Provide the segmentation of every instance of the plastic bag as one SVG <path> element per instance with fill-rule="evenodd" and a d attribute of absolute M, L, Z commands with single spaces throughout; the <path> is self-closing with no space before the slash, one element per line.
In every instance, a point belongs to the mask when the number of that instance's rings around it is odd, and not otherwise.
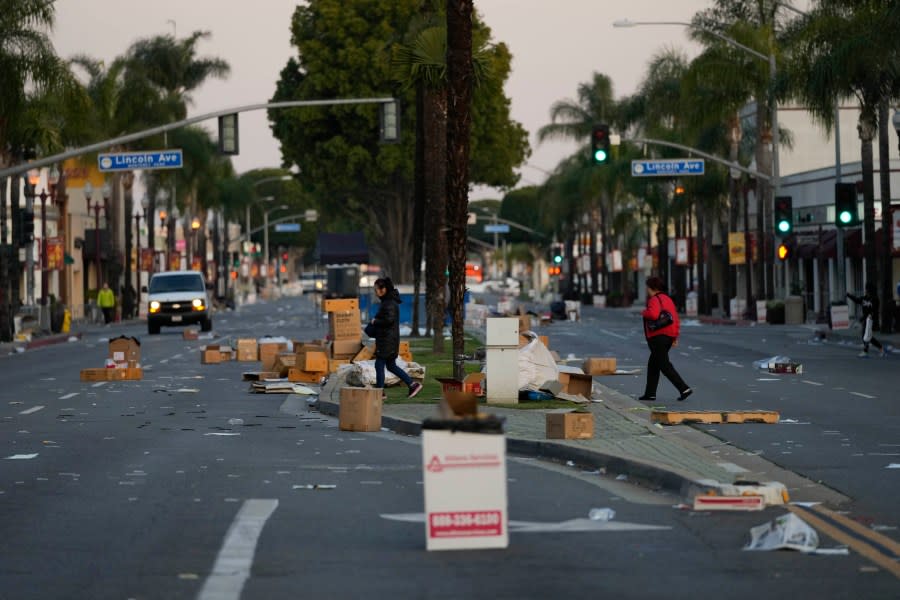
<path fill-rule="evenodd" d="M 865 323 L 865 327 L 863 337 L 863 342 L 868 343 L 872 341 L 873 335 L 873 316 L 867 316 Z"/>
<path fill-rule="evenodd" d="M 768 523 L 751 528 L 751 541 L 743 550 L 767 550 L 790 549 L 805 552 L 814 552 L 818 546 L 820 540 L 815 530 L 799 517 L 793 513 L 787 513 Z"/>
<path fill-rule="evenodd" d="M 519 370 L 518 383 L 518 390 L 528 389 L 537 390 L 545 382 L 549 380 L 557 380 L 559 373 L 555 360 L 547 347 L 532 332 L 525 332 L 526 337 L 534 336 L 528 344 L 518 350 L 518 366 Z"/>

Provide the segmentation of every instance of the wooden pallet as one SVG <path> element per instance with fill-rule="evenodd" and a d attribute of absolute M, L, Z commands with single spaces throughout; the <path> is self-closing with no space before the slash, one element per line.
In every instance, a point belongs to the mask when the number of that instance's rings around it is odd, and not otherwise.
<path fill-rule="evenodd" d="M 775 411 L 697 411 L 681 410 L 677 411 L 653 410 L 651 414 L 651 422 L 669 425 L 688 423 L 702 423 L 706 424 L 729 423 L 748 423 L 752 422 L 773 424 L 779 422 L 779 413 Z"/>

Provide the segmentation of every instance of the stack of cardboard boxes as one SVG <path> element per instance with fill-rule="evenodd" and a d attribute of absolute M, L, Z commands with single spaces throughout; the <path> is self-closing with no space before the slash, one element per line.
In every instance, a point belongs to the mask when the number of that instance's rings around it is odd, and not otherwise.
<path fill-rule="evenodd" d="M 141 355 L 140 341 L 134 337 L 120 336 L 109 341 L 107 364 L 107 368 L 90 368 L 81 370 L 79 378 L 83 381 L 107 381 L 138 380 L 142 379 L 142 369 L 140 365 Z"/>
<path fill-rule="evenodd" d="M 362 347 L 362 336 L 361 315 L 357 298 L 348 299 L 326 299 L 323 304 L 328 315 L 329 329 L 328 357 L 334 370 L 342 364 L 347 364 L 355 357 Z"/>

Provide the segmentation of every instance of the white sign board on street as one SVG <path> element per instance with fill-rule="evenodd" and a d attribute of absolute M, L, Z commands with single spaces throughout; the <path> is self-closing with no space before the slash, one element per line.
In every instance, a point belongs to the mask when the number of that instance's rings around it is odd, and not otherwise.
<path fill-rule="evenodd" d="M 506 461 L 506 437 L 501 434 L 486 434 L 424 429 L 422 433 L 422 447 L 426 526 L 426 550 L 506 548 L 509 542 Z"/>
<path fill-rule="evenodd" d="M 831 324 L 833 330 L 849 329 L 850 325 L 849 312 L 849 305 L 835 305 L 831 307 Z"/>

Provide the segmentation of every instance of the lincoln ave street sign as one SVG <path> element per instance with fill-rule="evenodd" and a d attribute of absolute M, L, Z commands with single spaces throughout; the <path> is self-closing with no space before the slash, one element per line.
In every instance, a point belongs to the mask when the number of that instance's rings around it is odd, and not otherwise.
<path fill-rule="evenodd" d="M 637 177 L 650 177 L 654 176 L 661 177 L 686 176 L 703 175 L 705 171 L 705 163 L 704 159 L 643 159 L 641 160 L 632 160 L 631 167 L 631 175 Z"/>
<path fill-rule="evenodd" d="M 136 152 L 102 153 L 98 155 L 98 164 L 100 172 L 107 172 L 139 170 L 175 169 L 183 167 L 183 157 L 181 149 Z"/>

